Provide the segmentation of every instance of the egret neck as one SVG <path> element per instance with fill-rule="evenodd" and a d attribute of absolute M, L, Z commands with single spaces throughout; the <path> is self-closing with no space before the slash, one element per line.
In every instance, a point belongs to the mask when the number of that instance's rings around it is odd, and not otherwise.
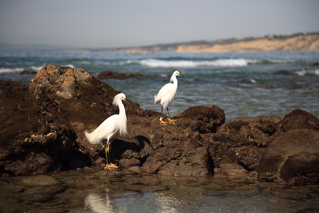
<path fill-rule="evenodd" d="M 118 104 L 119 108 L 119 115 L 120 119 L 118 120 L 119 124 L 119 129 L 120 127 L 119 131 L 122 136 L 126 135 L 126 129 L 127 119 L 124 105 L 120 99 Z"/>

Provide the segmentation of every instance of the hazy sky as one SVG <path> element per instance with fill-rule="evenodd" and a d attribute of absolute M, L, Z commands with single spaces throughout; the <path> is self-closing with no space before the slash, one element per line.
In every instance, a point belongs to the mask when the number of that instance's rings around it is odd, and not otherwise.
<path fill-rule="evenodd" d="M 250 36 L 263 36 L 267 34 L 290 34 L 298 32 L 310 32 L 319 31 L 319 0 L 188 0 L 91 0 L 8 0 L 0 0 L 0 42 L 14 44 L 58 44 L 82 47 L 123 47 L 197 40 L 211 40 L 226 38 L 242 38 Z"/>

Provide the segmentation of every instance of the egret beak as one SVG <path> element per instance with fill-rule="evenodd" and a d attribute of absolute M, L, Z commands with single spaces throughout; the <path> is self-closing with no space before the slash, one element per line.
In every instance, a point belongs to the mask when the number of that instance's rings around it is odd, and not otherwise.
<path fill-rule="evenodd" d="M 127 99 L 122 99 L 129 104 L 132 104 L 128 101 L 127 100 Z"/>

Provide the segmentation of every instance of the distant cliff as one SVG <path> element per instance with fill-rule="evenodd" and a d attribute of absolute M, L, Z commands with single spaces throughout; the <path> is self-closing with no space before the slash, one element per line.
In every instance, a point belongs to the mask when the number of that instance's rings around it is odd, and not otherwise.
<path fill-rule="evenodd" d="M 253 38 L 245 40 L 235 40 L 231 42 L 224 42 L 221 39 L 220 42 L 213 42 L 209 44 L 194 45 L 190 44 L 190 45 L 186 44 L 180 45 L 176 48 L 176 52 L 246 52 L 269 51 L 319 51 L 319 34 L 312 34 L 308 35 L 298 35 L 286 37 L 281 37 Z"/>

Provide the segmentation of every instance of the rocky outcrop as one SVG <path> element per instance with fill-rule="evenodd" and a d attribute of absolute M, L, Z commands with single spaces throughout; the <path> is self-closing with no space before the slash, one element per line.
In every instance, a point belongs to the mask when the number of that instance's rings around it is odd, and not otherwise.
<path fill-rule="evenodd" d="M 284 116 L 282 127 L 284 133 L 274 139 L 273 141 L 262 155 L 259 163 L 258 172 L 258 179 L 261 181 L 265 181 L 288 182 L 289 184 L 296 185 L 319 184 L 319 119 L 311 114 L 303 110 L 297 109 Z"/>
<path fill-rule="evenodd" d="M 225 115 L 223 110 L 216 106 L 203 106 L 191 107 L 175 117 L 177 125 L 160 125 L 159 119 L 160 113 L 141 109 L 136 102 L 125 106 L 128 119 L 128 138 L 116 137 L 111 144 L 111 161 L 120 165 L 121 171 L 104 171 L 109 175 L 129 172 L 181 176 L 205 176 L 219 173 L 234 176 L 257 178 L 262 181 L 271 181 L 286 182 L 292 184 L 318 183 L 317 178 L 319 172 L 314 168 L 317 164 L 318 158 L 318 127 L 318 119 L 312 115 L 302 110 L 295 110 L 284 118 L 272 117 L 241 118 L 225 123 Z M 96 79 L 83 69 L 64 67 L 50 65 L 40 70 L 27 88 L 17 82 L 0 82 L 0 86 L 3 90 L 0 99 L 0 172 L 2 176 L 9 175 L 26 175 L 41 174 L 90 166 L 96 166 L 102 169 L 105 161 L 104 145 L 92 145 L 88 143 L 84 135 L 85 130 L 90 132 L 94 129 L 109 116 L 118 112 L 118 108 L 111 105 L 113 97 L 119 93 L 106 84 Z"/>
<path fill-rule="evenodd" d="M 107 117 L 115 113 L 117 109 L 111 105 L 114 95 L 119 93 L 107 85 L 94 78 L 86 70 L 50 65 L 40 70 L 36 76 L 31 82 L 29 88 L 25 88 L 21 85 L 14 85 L 15 89 L 5 85 L 3 86 L 4 90 L 0 100 L 1 104 L 1 145 L 0 166 L 2 175 L 19 175 L 42 174 L 52 171 L 62 170 L 92 165 L 91 157 L 98 153 L 84 139 L 83 132 L 94 128 Z M 141 110 L 135 103 L 127 109 L 131 115 Z"/>
<path fill-rule="evenodd" d="M 215 173 L 219 173 L 234 174 L 238 173 L 242 176 L 243 171 L 251 176 L 255 176 L 259 163 L 260 157 L 272 139 L 282 132 L 281 127 L 282 118 L 276 117 L 258 117 L 254 118 L 241 118 L 221 125 L 216 134 L 204 135 L 209 137 L 204 141 L 208 141 L 209 153 L 213 156 L 213 160 L 215 167 Z"/>
<path fill-rule="evenodd" d="M 296 185 L 319 184 L 319 131 L 308 129 L 295 129 L 284 133 L 274 140 L 262 156 L 258 170 L 258 179 L 261 181 L 266 181 L 287 182 L 291 184 Z"/>
<path fill-rule="evenodd" d="M 297 129 L 301 129 L 305 128 L 306 129 L 310 129 L 319 130 L 319 119 L 313 115 L 303 110 L 297 109 L 284 116 L 282 128 L 283 128 L 283 131 L 288 132 L 286 131 Z"/>
<path fill-rule="evenodd" d="M 223 110 L 217 106 L 216 106 L 210 105 L 212 106 L 201 106 L 191 107 L 187 109 L 183 112 L 176 116 L 176 117 L 181 118 L 187 118 L 191 120 L 191 122 L 188 126 L 186 121 L 186 124 L 191 130 L 200 132 L 201 133 L 212 132 L 216 132 L 218 127 L 225 122 L 225 115 Z M 181 125 L 181 121 L 177 124 Z M 182 123 L 185 127 L 185 122 Z"/>

